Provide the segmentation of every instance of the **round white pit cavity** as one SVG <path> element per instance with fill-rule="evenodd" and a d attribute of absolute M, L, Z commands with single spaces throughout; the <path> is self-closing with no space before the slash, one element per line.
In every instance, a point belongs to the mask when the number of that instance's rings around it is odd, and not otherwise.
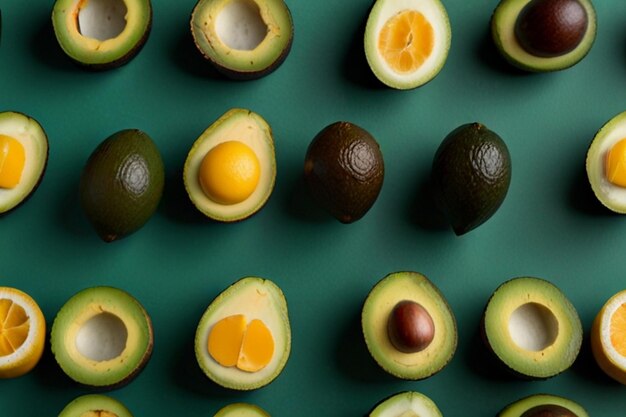
<path fill-rule="evenodd" d="M 514 342 L 523 349 L 531 351 L 540 351 L 552 345 L 558 336 L 558 322 L 555 316 L 549 308 L 537 303 L 526 303 L 517 308 L 512 314 L 509 320 L 509 332 Z"/>
<path fill-rule="evenodd" d="M 119 356 L 125 348 L 127 340 L 128 334 L 126 327 L 121 319 L 114 315 L 109 313 L 101 313 L 91 318 L 81 326 L 77 334 L 75 342 L 77 350 L 85 357 L 94 361 L 104 361 L 113 359 Z"/>
<path fill-rule="evenodd" d="M 102 41 L 115 38 L 122 33 L 127 23 L 125 18 L 127 10 L 124 0 L 88 0 L 84 6 L 79 10 L 78 19 L 79 32 L 85 37 L 92 38 Z"/>
<path fill-rule="evenodd" d="M 258 5 L 252 0 L 232 0 L 225 5 L 217 17 L 216 22 L 216 31 L 218 36 L 225 45 L 232 49 L 239 50 L 253 50 L 263 41 L 267 34 L 268 28 L 261 15 Z"/>

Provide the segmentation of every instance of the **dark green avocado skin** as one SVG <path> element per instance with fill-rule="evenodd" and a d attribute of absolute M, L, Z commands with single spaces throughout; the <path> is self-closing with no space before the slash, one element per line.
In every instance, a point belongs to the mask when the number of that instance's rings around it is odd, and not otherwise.
<path fill-rule="evenodd" d="M 144 132 L 133 128 L 115 133 L 100 144 L 89 157 L 81 177 L 79 191 L 81 205 L 85 214 L 101 238 L 107 242 L 122 238 L 136 231 L 146 223 L 155 211 L 161 199 L 164 185 L 164 167 L 160 153 L 151 138 Z"/>
<path fill-rule="evenodd" d="M 479 123 L 471 123 L 460 126 L 449 134 L 443 141 L 436 152 L 432 166 L 431 179 L 436 200 L 439 207 L 443 212 L 457 235 L 462 235 L 481 225 L 495 213 L 505 199 L 511 180 L 511 160 L 507 146 L 498 135 Z"/>
<path fill-rule="evenodd" d="M 383 184 L 384 174 L 384 162 L 380 147 L 372 135 L 360 127 L 350 122 L 337 122 L 328 126 L 318 133 L 309 146 L 306 154 L 304 170 L 304 176 L 309 189 L 314 199 L 342 223 L 351 223 L 363 217 L 369 210 L 377 199 Z"/>

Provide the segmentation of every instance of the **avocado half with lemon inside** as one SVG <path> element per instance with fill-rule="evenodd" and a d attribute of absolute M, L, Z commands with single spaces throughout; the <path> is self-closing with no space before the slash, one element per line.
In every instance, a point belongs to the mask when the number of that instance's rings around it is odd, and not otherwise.
<path fill-rule="evenodd" d="M 457 344 L 457 335 L 456 320 L 445 298 L 436 286 L 424 275 L 409 271 L 389 274 L 375 285 L 367 296 L 362 309 L 361 321 L 363 334 L 368 350 L 376 362 L 388 373 L 399 378 L 409 380 L 418 380 L 427 378 L 442 370 L 451 360 L 455 352 Z"/>
<path fill-rule="evenodd" d="M 212 301 L 200 319 L 195 336 L 195 353 L 199 366 L 208 377 L 216 383 L 227 388 L 237 390 L 253 390 L 269 384 L 280 374 L 287 362 L 291 347 L 291 332 L 286 300 L 280 288 L 270 280 L 254 277 L 247 277 L 239 280 L 230 286 Z"/>
<path fill-rule="evenodd" d="M 47 136 L 41 125 L 34 119 L 24 114 L 11 111 L 0 112 L 0 215 L 8 212 L 19 206 L 23 202 L 36 190 L 46 170 L 49 150 Z"/>
<path fill-rule="evenodd" d="M 100 394 L 87 394 L 76 398 L 66 405 L 57 417 L 133 417 L 132 413 L 124 404 L 112 397 Z"/>
<path fill-rule="evenodd" d="M 541 72 L 563 70 L 576 64 L 588 54 L 595 40 L 597 27 L 596 14 L 591 0 L 501 0 L 491 17 L 491 32 L 495 44 L 505 59 L 519 68 L 530 71 Z"/>
<path fill-rule="evenodd" d="M 61 369 L 73 380 L 84 385 L 111 389 L 125 385 L 138 375 L 147 363 L 151 356 L 153 345 L 153 330 L 151 320 L 143 306 L 130 294 L 118 288 L 101 286 L 84 289 L 72 296 L 60 309 L 53 322 L 50 338 L 52 352 Z"/>
<path fill-rule="evenodd" d="M 497 417 L 588 417 L 589 415 L 585 409 L 579 404 L 567 398 L 549 394 L 534 394 L 518 400 L 508 405 L 498 413 Z"/>
<path fill-rule="evenodd" d="M 290 11 L 283 0 L 199 0 L 193 10 L 190 23 L 192 35 L 196 46 L 203 56 L 222 74 L 235 79 L 254 79 L 267 75 L 277 69 L 289 54 L 293 39 L 293 23 Z"/>
<path fill-rule="evenodd" d="M 271 128 L 261 116 L 249 110 L 236 108 L 228 111 L 206 129 L 194 143 L 188 154 L 184 167 L 183 180 L 189 197 L 198 210 L 213 220 L 225 222 L 239 221 L 247 218 L 259 211 L 265 204 L 273 191 L 276 173 L 276 164 L 273 138 Z"/>
<path fill-rule="evenodd" d="M 586 159 L 586 170 L 589 183 L 597 199 L 606 207 L 614 212 L 622 214 L 626 214 L 626 111 L 615 116 L 606 123 L 602 127 L 595 135 L 588 149 Z"/>
<path fill-rule="evenodd" d="M 482 320 L 482 334 L 487 347 L 504 366 L 515 375 L 531 379 L 547 379 L 564 371 L 572 365 L 577 357 L 581 347 L 583 331 L 581 321 L 575 308 L 561 290 L 551 283 L 543 279 L 531 277 L 518 277 L 505 282 L 496 289 L 487 303 Z"/>
<path fill-rule="evenodd" d="M 87 1 L 69 0 L 56 0 L 52 13 L 52 22 L 57 40 L 62 49 L 71 59 L 77 63 L 93 69 L 106 69 L 116 67 L 126 63 L 138 54 L 144 45 L 149 35 L 152 22 L 152 9 L 150 0 L 91 0 Z"/>
<path fill-rule="evenodd" d="M 384 84 L 395 89 L 410 89 L 418 87 L 432 80 L 440 71 L 446 62 L 451 42 L 451 29 L 446 9 L 439 0 L 407 0 L 399 2 L 392 0 L 376 0 L 368 16 L 364 36 L 364 44 L 366 59 L 374 75 Z"/>
<path fill-rule="evenodd" d="M 409 417 L 413 416 L 426 417 L 442 417 L 442 413 L 432 399 L 421 393 L 412 391 L 406 391 L 390 396 L 376 405 L 368 415 L 370 417 L 393 417 L 404 416 Z"/>

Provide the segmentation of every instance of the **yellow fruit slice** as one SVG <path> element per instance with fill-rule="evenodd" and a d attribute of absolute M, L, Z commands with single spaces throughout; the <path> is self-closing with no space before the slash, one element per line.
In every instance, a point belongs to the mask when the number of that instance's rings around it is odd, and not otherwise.
<path fill-rule="evenodd" d="M 379 35 L 378 46 L 380 52 L 392 69 L 399 73 L 404 74 L 413 72 L 418 69 L 431 54 L 434 47 L 434 30 L 432 26 L 422 13 L 412 10 L 404 10 L 389 19 L 383 27 Z"/>
<path fill-rule="evenodd" d="M 27 294 L 17 289 L 9 287 L 0 287 L 0 378 L 11 378 L 20 376 L 32 370 L 39 361 L 44 349 L 46 329 L 45 319 L 42 312 L 36 302 Z"/>
<path fill-rule="evenodd" d="M 592 326 L 591 335 L 591 344 L 594 357 L 600 368 L 608 375 L 617 381 L 626 385 L 626 290 L 622 290 L 610 298 L 601 309 L 597 315 Z"/>

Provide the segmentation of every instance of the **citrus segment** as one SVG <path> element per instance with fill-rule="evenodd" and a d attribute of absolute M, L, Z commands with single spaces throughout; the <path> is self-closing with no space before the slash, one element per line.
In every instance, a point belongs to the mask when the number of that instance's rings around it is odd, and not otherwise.
<path fill-rule="evenodd" d="M 626 304 L 622 304 L 613 314 L 611 318 L 610 325 L 610 338 L 612 346 L 614 347 L 619 354 L 626 357 Z"/>
<path fill-rule="evenodd" d="M 607 301 L 597 315 L 593 323 L 591 331 L 591 344 L 593 355 L 599 367 L 608 375 L 617 381 L 626 385 L 626 289 L 617 293 Z"/>
<path fill-rule="evenodd" d="M 208 344 L 208 349 L 210 354 L 217 362 L 226 367 L 231 367 L 237 365 L 240 350 L 246 327 L 246 318 L 242 315 L 234 315 L 225 318 L 216 323 L 213 327 L 209 335 Z"/>
<path fill-rule="evenodd" d="M 622 139 L 610 148 L 607 154 L 606 161 L 606 175 L 608 180 L 614 185 L 622 187 L 626 187 L 626 139 Z"/>
<path fill-rule="evenodd" d="M 45 334 L 45 319 L 40 309 L 34 300 L 28 295 L 19 290 L 8 287 L 0 287 L 0 378 L 10 378 L 19 376 L 28 372 L 37 364 L 43 353 Z"/>
<path fill-rule="evenodd" d="M 404 74 L 413 72 L 420 67 L 431 54 L 434 47 L 434 31 L 432 26 L 422 13 L 411 10 L 404 10 L 391 17 L 385 24 L 381 30 L 378 40 L 378 47 L 381 54 L 390 67 L 396 72 Z"/>
<path fill-rule="evenodd" d="M 250 372 L 255 372 L 265 367 L 270 361 L 274 352 L 274 342 L 270 331 L 267 327 L 261 320 L 256 319 L 251 321 L 244 336 L 241 349 L 239 360 L 237 365 L 239 369 Z"/>
<path fill-rule="evenodd" d="M 8 136 L 0 134 L 0 188 L 6 188 L 8 189 L 15 188 L 19 182 L 21 178 L 25 163 L 25 151 L 23 145 L 17 140 Z"/>

